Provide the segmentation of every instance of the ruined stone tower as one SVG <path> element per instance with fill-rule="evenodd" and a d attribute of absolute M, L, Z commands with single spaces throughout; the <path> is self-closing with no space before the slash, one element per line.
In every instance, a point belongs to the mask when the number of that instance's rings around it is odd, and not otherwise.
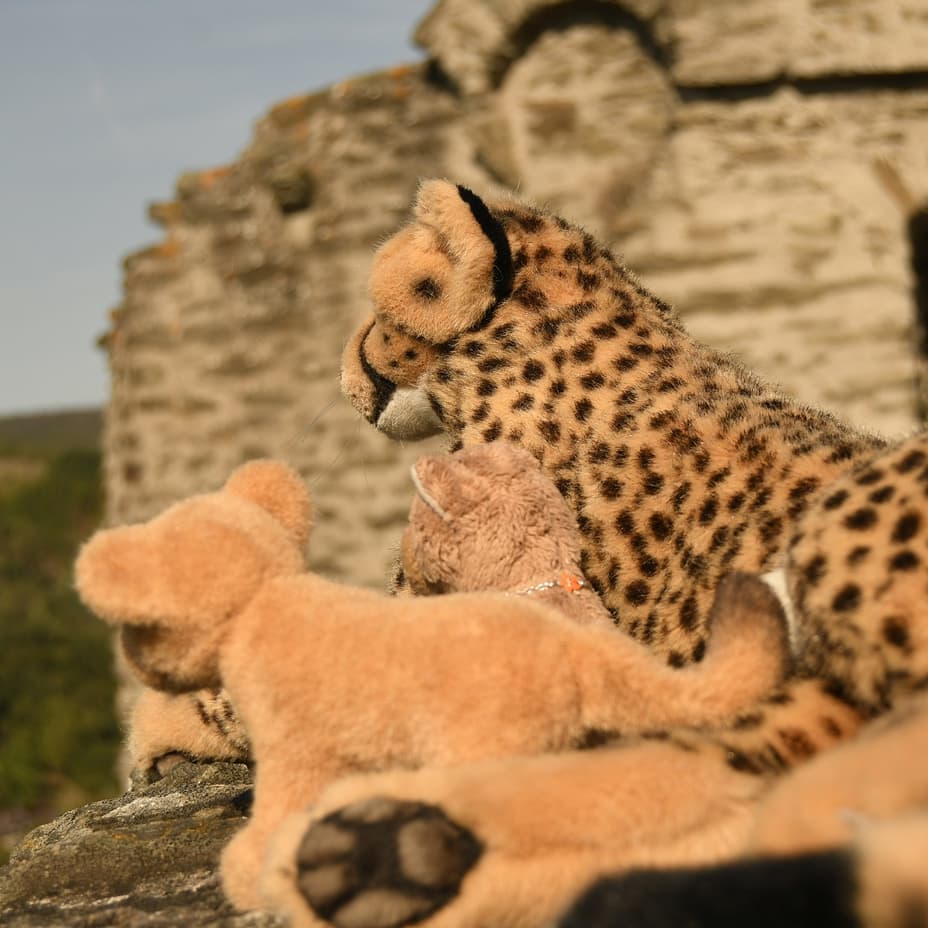
<path fill-rule="evenodd" d="M 401 221 L 420 177 L 447 176 L 486 193 L 510 187 L 582 224 L 613 245 L 656 293 L 675 303 L 695 335 L 729 350 L 804 399 L 892 435 L 914 426 L 912 281 L 905 218 L 873 168 L 883 158 L 916 188 L 928 174 L 928 3 L 913 0 L 441 0 L 417 29 L 429 60 L 352 80 L 277 104 L 257 123 L 251 144 L 235 162 L 179 179 L 175 201 L 153 204 L 150 215 L 165 229 L 165 240 L 125 260 L 125 293 L 105 340 L 113 373 L 105 452 L 110 521 L 139 520 L 182 495 L 218 485 L 243 458 L 271 454 L 296 464 L 311 483 L 317 507 L 313 565 L 335 576 L 381 587 L 408 504 L 407 466 L 421 448 L 398 448 L 363 424 L 338 393 L 339 354 L 345 338 L 365 309 L 365 281 L 374 245 Z"/>

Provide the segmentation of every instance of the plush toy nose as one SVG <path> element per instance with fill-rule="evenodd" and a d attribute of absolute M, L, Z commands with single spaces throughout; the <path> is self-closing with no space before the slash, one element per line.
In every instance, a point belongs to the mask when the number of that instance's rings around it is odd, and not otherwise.
<path fill-rule="evenodd" d="M 139 605 L 145 600 L 146 582 L 145 558 L 131 538 L 132 528 L 119 528 L 96 533 L 82 548 L 75 563 L 75 581 L 78 593 L 83 602 L 101 618 L 114 624 L 120 624 L 138 617 Z"/>

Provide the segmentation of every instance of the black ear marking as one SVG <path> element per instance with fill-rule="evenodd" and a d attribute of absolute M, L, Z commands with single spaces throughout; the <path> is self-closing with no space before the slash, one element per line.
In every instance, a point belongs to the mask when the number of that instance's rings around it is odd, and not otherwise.
<path fill-rule="evenodd" d="M 493 269 L 494 300 L 497 305 L 510 295 L 515 276 L 510 245 L 501 223 L 492 215 L 484 202 L 469 189 L 461 185 L 457 185 L 458 192 L 462 199 L 468 206 L 481 229 L 494 246 L 495 254 Z M 481 327 L 486 322 L 482 320 L 475 328 Z"/>

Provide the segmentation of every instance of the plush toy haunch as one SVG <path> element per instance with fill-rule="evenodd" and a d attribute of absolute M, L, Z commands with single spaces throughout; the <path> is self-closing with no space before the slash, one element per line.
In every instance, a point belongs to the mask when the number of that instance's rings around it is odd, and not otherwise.
<path fill-rule="evenodd" d="M 642 732 L 673 725 L 717 723 L 753 702 L 781 679 L 785 660 L 784 629 L 767 618 L 752 623 L 749 610 L 729 609 L 717 624 L 703 663 L 676 672 L 613 627 L 574 622 L 521 586 L 512 594 L 493 592 L 396 599 L 305 573 L 303 554 L 311 523 L 311 498 L 299 477 L 284 464 L 258 460 L 236 470 L 222 490 L 180 502 L 146 524 L 101 531 L 85 545 L 76 564 L 77 588 L 88 607 L 121 630 L 122 647 L 131 666 L 147 685 L 174 693 L 225 685 L 250 738 L 257 767 L 253 818 L 223 853 L 222 872 L 227 893 L 240 908 L 258 906 L 257 880 L 269 837 L 286 814 L 310 804 L 327 784 L 351 771 L 447 764 L 484 758 L 562 750 L 595 741 L 605 732 Z M 488 564 L 509 559 L 532 589 L 545 595 L 558 553 L 546 550 L 541 565 L 499 546 L 521 538 L 528 552 L 543 533 L 545 508 L 528 501 L 510 511 L 523 516 L 504 531 L 488 525 L 482 543 Z M 434 584 L 458 563 L 451 544 L 431 552 L 425 533 L 412 529 L 405 548 L 414 573 Z M 444 466 L 426 462 L 418 468 L 421 498 L 439 520 L 454 514 L 454 486 L 438 477 Z M 502 446 L 488 452 L 513 469 L 518 461 Z"/>

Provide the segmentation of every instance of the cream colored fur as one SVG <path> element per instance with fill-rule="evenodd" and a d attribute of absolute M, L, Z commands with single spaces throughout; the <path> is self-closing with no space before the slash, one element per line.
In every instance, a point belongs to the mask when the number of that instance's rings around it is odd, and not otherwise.
<path fill-rule="evenodd" d="M 759 621 L 719 622 L 703 663 L 675 672 L 625 635 L 601 624 L 582 625 L 529 596 L 471 593 L 403 600 L 337 584 L 303 571 L 303 544 L 310 527 L 310 497 L 298 477 L 284 465 L 265 461 L 240 467 L 223 490 L 179 503 L 148 523 L 100 532 L 85 545 L 75 567 L 79 592 L 90 608 L 120 629 L 129 663 L 147 684 L 178 692 L 222 684 L 227 688 L 250 737 L 257 768 L 255 803 L 251 821 L 223 853 L 223 881 L 232 900 L 244 909 L 257 903 L 256 880 L 269 836 L 286 815 L 316 799 L 323 788 L 351 771 L 426 766 L 567 749 L 602 731 L 644 731 L 669 725 L 717 723 L 750 704 L 779 681 L 783 667 L 783 629 L 762 613 Z M 500 540 L 490 532 L 486 544 L 492 549 Z"/>

